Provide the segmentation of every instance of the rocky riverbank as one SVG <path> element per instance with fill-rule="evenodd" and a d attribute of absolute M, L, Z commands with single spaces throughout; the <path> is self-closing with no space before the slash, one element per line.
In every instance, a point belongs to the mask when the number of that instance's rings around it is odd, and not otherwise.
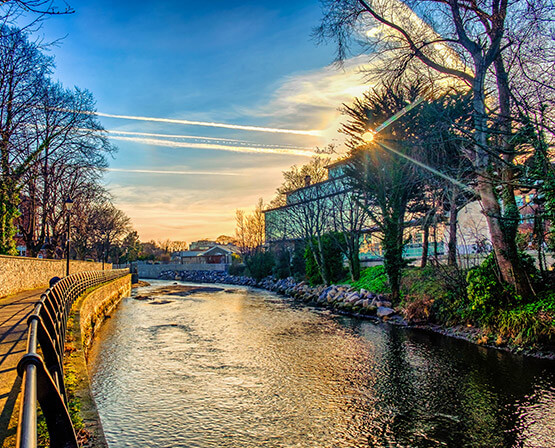
<path fill-rule="evenodd" d="M 393 321 L 399 324 L 407 324 L 392 306 L 391 302 L 385 296 L 361 289 L 360 291 L 352 288 L 348 285 L 311 286 L 305 282 L 297 282 L 292 278 L 276 280 L 269 277 L 257 282 L 253 278 L 242 276 L 233 276 L 224 272 L 206 271 L 165 271 L 160 274 L 160 279 L 171 280 L 178 280 L 197 283 L 217 283 L 257 287 L 291 297 L 303 303 L 335 309 L 340 312 L 361 316 L 374 317 Z"/>

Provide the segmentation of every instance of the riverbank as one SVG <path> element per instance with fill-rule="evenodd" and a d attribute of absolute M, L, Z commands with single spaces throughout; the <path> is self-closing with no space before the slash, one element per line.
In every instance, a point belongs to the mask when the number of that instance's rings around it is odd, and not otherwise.
<path fill-rule="evenodd" d="M 249 277 L 230 275 L 224 272 L 202 271 L 163 271 L 158 278 L 166 280 L 178 280 L 197 283 L 216 283 L 255 287 L 274 292 L 292 298 L 301 303 L 312 306 L 325 307 L 341 314 L 382 321 L 395 325 L 403 326 L 436 333 L 470 342 L 481 346 L 544 359 L 555 360 L 555 347 L 526 347 L 507 344 L 504 339 L 480 328 L 460 325 L 450 326 L 445 326 L 420 320 L 416 321 L 408 319 L 406 309 L 400 306 L 394 307 L 385 294 L 374 293 L 363 289 L 359 290 L 348 285 L 312 286 L 304 282 L 297 282 L 291 278 L 277 280 L 269 277 L 259 281 Z"/>

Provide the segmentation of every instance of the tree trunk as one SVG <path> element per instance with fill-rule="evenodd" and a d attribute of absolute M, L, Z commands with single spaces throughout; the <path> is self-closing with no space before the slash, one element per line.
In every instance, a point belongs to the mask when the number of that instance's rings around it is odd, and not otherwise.
<path fill-rule="evenodd" d="M 428 261 L 429 247 L 429 232 L 431 223 L 433 218 L 435 214 L 435 204 L 426 214 L 423 224 L 422 228 L 423 234 L 422 251 L 421 262 L 421 268 L 426 267 Z"/>
<path fill-rule="evenodd" d="M 447 264 L 450 266 L 457 266 L 457 235 L 458 213 L 457 201 L 458 193 L 458 189 L 454 186 L 451 191 L 450 205 L 449 218 L 449 230 L 448 251 Z"/>
<path fill-rule="evenodd" d="M 490 233 L 492 244 L 502 278 L 506 282 L 514 286 L 517 294 L 523 297 L 529 297 L 534 293 L 529 280 L 523 269 L 521 268 L 517 258 L 511 258 L 511 254 L 517 253 L 506 240 L 501 221 L 501 210 L 491 181 L 487 178 L 487 174 L 480 173 L 478 180 L 478 184 L 477 188 L 480 195 L 484 214 L 486 217 Z M 512 243 L 516 248 L 516 243 L 513 239 Z"/>
<path fill-rule="evenodd" d="M 423 235 L 422 250 L 421 263 L 420 267 L 422 268 L 426 267 L 428 259 L 428 255 L 429 235 L 429 227 L 430 227 L 428 222 L 426 222 L 423 228 Z"/>
<path fill-rule="evenodd" d="M 320 274 L 323 282 L 325 285 L 329 285 L 329 281 L 325 258 L 325 255 L 323 249 L 322 240 L 320 236 L 317 236 L 318 250 L 318 252 L 319 264 L 317 260 L 317 264 L 320 270 Z"/>

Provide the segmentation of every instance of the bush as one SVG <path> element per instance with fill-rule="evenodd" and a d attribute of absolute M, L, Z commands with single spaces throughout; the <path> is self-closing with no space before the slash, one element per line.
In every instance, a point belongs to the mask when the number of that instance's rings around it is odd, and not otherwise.
<path fill-rule="evenodd" d="M 383 264 L 362 269 L 359 281 L 351 282 L 352 286 L 357 289 L 365 289 L 373 293 L 382 294 L 391 293 L 386 273 Z"/>
<path fill-rule="evenodd" d="M 245 265 L 241 264 L 233 264 L 229 267 L 228 274 L 231 275 L 237 276 L 241 276 L 245 275 L 246 267 Z"/>
<path fill-rule="evenodd" d="M 550 293 L 534 302 L 523 305 L 511 310 L 501 310 L 496 323 L 501 335 L 510 339 L 514 343 L 518 345 L 523 344 L 527 345 L 545 342 L 550 343 L 555 342 L 555 293 Z"/>
<path fill-rule="evenodd" d="M 306 272 L 306 268 L 304 256 L 305 252 L 305 243 L 295 242 L 295 248 L 292 255 L 291 264 L 291 272 L 292 276 L 296 278 L 297 280 L 304 279 Z"/>
<path fill-rule="evenodd" d="M 418 297 L 413 300 L 407 302 L 404 309 L 405 318 L 410 322 L 425 322 L 429 321 L 432 316 L 433 309 L 434 299 L 426 295 L 422 297 Z"/>
<path fill-rule="evenodd" d="M 280 249 L 276 254 L 276 262 L 274 268 L 274 276 L 280 279 L 284 279 L 291 276 L 291 256 L 288 250 L 284 249 Z"/>
<path fill-rule="evenodd" d="M 248 274 L 256 280 L 260 280 L 266 277 L 271 275 L 275 262 L 272 252 L 268 251 L 261 251 L 245 257 L 245 263 L 248 269 Z"/>
<path fill-rule="evenodd" d="M 343 256 L 334 238 L 330 234 L 326 234 L 321 237 L 321 241 L 325 263 L 326 275 L 329 282 L 334 283 L 341 281 L 345 275 L 345 269 L 343 263 Z M 323 280 L 318 265 L 315 260 L 315 254 L 318 258 L 318 253 L 314 254 L 309 243 L 307 244 L 304 255 L 306 271 L 306 276 L 311 285 L 322 284 Z M 317 249 L 317 242 L 314 237 L 313 246 Z"/>
<path fill-rule="evenodd" d="M 431 266 L 427 266 L 424 268 L 418 268 L 412 267 L 407 269 L 403 272 L 403 276 L 401 280 L 401 292 L 403 296 L 428 296 L 437 299 L 443 298 L 447 292 L 445 282 L 435 267 Z"/>
<path fill-rule="evenodd" d="M 468 285 L 467 289 L 469 305 L 469 316 L 473 319 L 488 325 L 493 324 L 496 316 L 500 310 L 508 310 L 522 304 L 524 299 L 515 293 L 514 287 L 500 280 L 501 277 L 494 253 L 490 253 L 486 258 L 482 264 L 469 270 L 467 277 Z M 533 259 L 526 254 L 520 253 L 522 265 L 533 283 L 539 278 L 538 272 L 534 265 Z"/>

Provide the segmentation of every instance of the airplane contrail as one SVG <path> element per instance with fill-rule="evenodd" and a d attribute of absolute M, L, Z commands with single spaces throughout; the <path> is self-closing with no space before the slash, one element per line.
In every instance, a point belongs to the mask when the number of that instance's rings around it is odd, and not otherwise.
<path fill-rule="evenodd" d="M 190 125 L 213 127 L 261 132 L 278 133 L 313 136 L 321 136 L 321 131 L 317 130 L 299 130 L 276 128 L 245 125 L 239 125 L 223 123 L 196 121 L 181 119 L 172 119 L 152 117 L 135 116 L 110 114 L 99 112 L 95 112 L 91 114 L 109 118 L 143 121 L 162 122 L 166 123 Z"/>
<path fill-rule="evenodd" d="M 238 143 L 245 145 L 273 148 L 287 148 L 307 150 L 313 150 L 313 148 L 286 144 L 282 145 L 269 144 L 257 143 L 249 141 L 236 139 L 216 137 L 200 136 L 173 134 L 150 133 L 130 131 L 110 130 L 104 130 L 109 134 L 116 134 L 132 136 L 155 137 L 166 138 L 188 139 L 202 141 L 215 141 L 225 143 L 229 142 L 232 143 Z"/>
<path fill-rule="evenodd" d="M 229 176 L 239 176 L 242 174 L 228 172 L 206 171 L 182 170 L 160 170 L 138 169 L 130 169 L 110 168 L 106 168 L 105 171 L 114 172 L 135 173 L 158 174 L 183 175 L 206 175 Z"/>
<path fill-rule="evenodd" d="M 118 136 L 112 136 L 109 138 L 117 140 L 137 142 L 147 144 L 159 146 L 179 148 L 194 148 L 214 150 L 219 150 L 235 152 L 250 153 L 263 153 L 272 154 L 291 155 L 307 157 L 311 157 L 318 154 L 311 151 L 305 150 L 286 148 L 275 148 L 248 146 L 235 146 L 206 143 L 201 143 L 183 142 L 150 138 Z"/>

